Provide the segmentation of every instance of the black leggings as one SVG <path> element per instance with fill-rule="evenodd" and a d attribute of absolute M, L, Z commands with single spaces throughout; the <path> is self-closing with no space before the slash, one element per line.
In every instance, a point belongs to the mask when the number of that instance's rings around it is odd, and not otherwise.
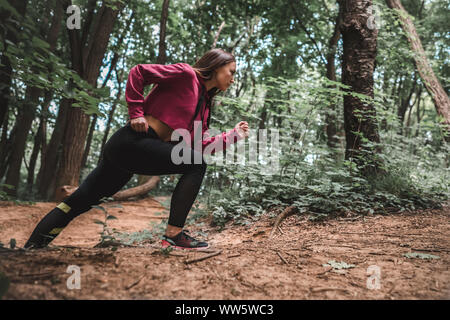
<path fill-rule="evenodd" d="M 171 159 L 171 153 L 177 142 L 164 142 L 159 138 L 154 130 L 150 126 L 147 133 L 134 132 L 129 123 L 113 134 L 106 144 L 103 156 L 98 166 L 89 174 L 76 191 L 66 198 L 54 209 L 47 214 L 38 224 L 24 247 L 44 247 L 54 239 L 70 221 L 79 215 L 91 209 L 91 206 L 99 204 L 102 198 L 111 196 L 120 190 L 131 178 L 133 174 L 151 175 L 182 174 L 176 186 L 171 199 L 170 212 L 168 224 L 177 227 L 183 227 L 187 216 L 198 194 L 206 169 L 206 164 L 202 156 L 192 149 L 182 149 L 179 154 L 182 158 L 184 150 L 189 150 L 191 160 L 190 164 L 174 164 Z M 201 159 L 201 164 L 195 164 L 194 159 Z"/>

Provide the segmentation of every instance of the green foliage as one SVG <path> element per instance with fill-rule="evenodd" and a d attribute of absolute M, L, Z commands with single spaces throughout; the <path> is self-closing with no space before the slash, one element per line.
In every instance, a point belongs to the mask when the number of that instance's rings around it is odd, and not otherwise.
<path fill-rule="evenodd" d="M 115 228 L 109 228 L 107 222 L 110 220 L 118 219 L 115 216 L 109 215 L 107 210 L 104 206 L 100 205 L 96 205 L 91 207 L 103 211 L 104 215 L 104 219 L 103 221 L 96 219 L 94 219 L 94 223 L 101 225 L 102 225 L 102 230 L 100 233 L 100 242 L 95 246 L 99 247 L 116 246 L 118 242 L 116 238 L 116 233 L 117 233 Z"/>
<path fill-rule="evenodd" d="M 398 134 L 399 125 L 396 115 L 386 110 L 381 94 L 374 99 L 326 87 L 330 82 L 311 71 L 307 71 L 297 80 L 273 79 L 264 87 L 273 93 L 261 108 L 266 108 L 268 124 L 280 130 L 280 149 L 279 170 L 269 175 L 263 174 L 262 165 L 253 166 L 247 163 L 243 165 L 210 166 L 207 182 L 212 190 L 208 194 L 209 208 L 212 212 L 214 224 L 222 227 L 231 219 L 236 223 L 255 218 L 266 209 L 274 207 L 283 208 L 293 204 L 302 213 L 308 214 L 312 221 L 323 220 L 331 215 L 350 213 L 363 214 L 383 214 L 427 208 L 440 208 L 442 202 L 448 200 L 450 192 L 449 147 L 440 143 L 433 145 L 427 143 L 424 136 L 411 137 Z M 387 130 L 380 130 L 381 144 L 376 144 L 364 139 L 368 157 L 363 154 L 358 162 L 351 158 L 346 160 L 341 147 L 329 148 L 326 144 L 326 136 L 322 135 L 324 119 L 328 113 L 330 103 L 341 104 L 344 94 L 351 94 L 374 104 L 378 113 L 375 119 L 379 124 L 383 119 L 387 121 Z M 246 96 L 236 101 L 230 98 L 222 100 L 227 105 L 233 105 L 232 110 L 243 109 L 250 113 L 260 114 L 249 101 L 245 106 Z M 373 159 L 376 149 L 381 149 L 375 156 L 381 165 L 379 174 L 367 175 L 362 171 L 364 166 L 372 164 L 366 159 Z M 423 122 L 422 127 L 425 135 L 436 135 L 441 142 L 440 129 L 433 123 Z M 246 114 L 254 126 L 257 118 Z M 279 109 L 284 114 L 279 127 Z M 228 181 L 226 188 L 221 184 L 220 179 Z M 245 148 L 245 158 L 249 157 L 249 149 Z M 337 113 L 338 121 L 342 119 Z"/>
<path fill-rule="evenodd" d="M 408 258 L 412 258 L 427 259 L 440 259 L 440 257 L 435 255 L 421 253 L 415 252 L 409 252 L 402 255 Z"/>
<path fill-rule="evenodd" d="M 14 188 L 14 186 L 8 184 L 4 184 L 0 183 L 0 201 L 7 201 L 12 200 L 10 196 L 4 191 L 2 190 L 8 189 L 13 190 Z"/>
<path fill-rule="evenodd" d="M 356 267 L 356 266 L 352 264 L 348 264 L 344 262 L 337 262 L 333 260 L 329 261 L 328 260 L 328 264 L 323 264 L 324 267 L 330 266 L 334 269 L 347 269 Z"/>

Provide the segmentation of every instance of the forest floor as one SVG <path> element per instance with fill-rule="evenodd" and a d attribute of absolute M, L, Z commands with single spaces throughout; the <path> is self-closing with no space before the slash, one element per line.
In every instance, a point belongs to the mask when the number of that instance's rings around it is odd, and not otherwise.
<path fill-rule="evenodd" d="M 0 241 L 4 246 L 0 251 L 0 271 L 10 280 L 9 289 L 2 299 L 234 299 L 284 299 L 450 299 L 450 205 L 444 205 L 443 209 L 425 210 L 387 215 L 337 217 L 323 221 L 310 221 L 307 215 L 290 216 L 283 221 L 271 239 L 270 235 L 277 212 L 267 212 L 257 220 L 245 225 L 227 224 L 223 230 L 211 226 L 207 218 L 198 220 L 188 228 L 193 235 L 208 241 L 212 247 L 209 252 L 163 251 L 159 246 L 159 240 L 148 241 L 140 246 L 95 248 L 100 239 L 101 225 L 94 223 L 93 219 L 104 220 L 104 213 L 98 209 L 93 209 L 75 219 L 54 241 L 49 248 L 37 250 L 8 249 L 11 237 L 15 239 L 17 247 L 22 247 L 37 223 L 57 203 L 39 202 L 32 205 L 20 205 L 10 202 L 0 202 Z M 136 232 L 157 226 L 168 212 L 161 204 L 168 201 L 168 197 L 149 198 L 120 202 L 122 208 L 109 208 L 108 212 L 119 219 L 108 221 L 108 226 L 124 232 Z M 75 273 L 71 273 L 70 265 L 78 266 L 80 271 L 79 289 L 73 289 Z M 191 261 L 215 252 L 221 253 L 201 261 Z"/>

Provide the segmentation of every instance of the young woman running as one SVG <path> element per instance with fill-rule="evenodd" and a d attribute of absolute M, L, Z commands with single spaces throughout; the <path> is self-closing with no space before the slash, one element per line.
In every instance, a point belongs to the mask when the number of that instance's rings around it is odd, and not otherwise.
<path fill-rule="evenodd" d="M 235 58 L 230 54 L 220 49 L 212 49 L 202 56 L 193 67 L 183 62 L 171 65 L 139 64 L 130 70 L 126 88 L 126 98 L 130 120 L 126 125 L 115 132 L 107 142 L 99 165 L 89 174 L 76 191 L 66 198 L 40 221 L 26 243 L 24 248 L 41 248 L 46 246 L 76 217 L 100 203 L 102 198 L 111 196 L 120 190 L 131 178 L 133 174 L 150 175 L 181 174 L 172 196 L 168 224 L 162 243 L 163 247 L 170 246 L 185 249 L 200 249 L 208 247 L 207 243 L 194 239 L 183 228 L 188 214 L 198 194 L 206 169 L 206 164 L 203 157 L 206 146 L 213 144 L 213 153 L 248 136 L 248 122 L 240 121 L 233 129 L 213 137 L 208 137 L 207 131 L 210 123 L 212 99 L 218 92 L 227 90 L 234 81 L 234 74 L 236 70 Z M 170 140 L 175 129 L 183 129 L 190 133 L 190 146 L 194 146 L 194 122 L 201 124 L 201 151 L 190 147 L 181 149 L 180 158 L 192 160 L 176 164 L 172 160 L 172 150 L 179 142 Z M 142 96 L 144 87 L 151 84 L 155 85 L 147 97 Z"/>

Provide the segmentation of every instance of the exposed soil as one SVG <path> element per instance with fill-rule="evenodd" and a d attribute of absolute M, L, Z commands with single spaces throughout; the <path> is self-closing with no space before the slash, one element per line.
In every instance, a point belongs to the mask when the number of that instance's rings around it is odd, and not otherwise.
<path fill-rule="evenodd" d="M 9 289 L 2 299 L 450 299 L 450 206 L 446 205 L 442 210 L 427 210 L 388 215 L 342 217 L 320 222 L 310 221 L 307 215 L 289 217 L 282 222 L 274 237 L 269 237 L 277 212 L 266 212 L 259 220 L 247 225 L 228 224 L 222 232 L 211 226 L 207 218 L 188 227 L 192 235 L 206 240 L 212 245 L 209 252 L 164 251 L 160 249 L 158 240 L 147 241 L 138 246 L 93 248 L 100 240 L 101 225 L 93 223 L 93 219 L 104 220 L 104 213 L 98 209 L 93 209 L 75 219 L 54 241 L 49 248 L 37 250 L 0 249 L 0 270 L 10 281 Z M 13 237 L 18 247 L 22 247 L 38 222 L 57 203 L 37 203 L 33 205 L 19 205 L 9 202 L 0 202 L 0 241 L 7 248 Z M 107 221 L 109 226 L 123 232 L 133 232 L 151 228 L 167 216 L 167 211 L 158 201 L 167 201 L 171 198 L 158 197 L 120 203 L 123 208 L 109 208 L 108 212 L 119 219 Z M 69 289 L 67 284 L 73 274 L 66 271 L 71 264 L 80 267 L 80 289 Z M 337 269 L 327 265 L 332 260 L 346 263 L 350 268 Z M 219 251 L 219 254 L 201 261 L 185 263 L 191 259 L 200 257 Z M 427 256 L 408 257 L 403 254 L 416 252 Z M 379 270 L 378 282 L 373 280 Z"/>

